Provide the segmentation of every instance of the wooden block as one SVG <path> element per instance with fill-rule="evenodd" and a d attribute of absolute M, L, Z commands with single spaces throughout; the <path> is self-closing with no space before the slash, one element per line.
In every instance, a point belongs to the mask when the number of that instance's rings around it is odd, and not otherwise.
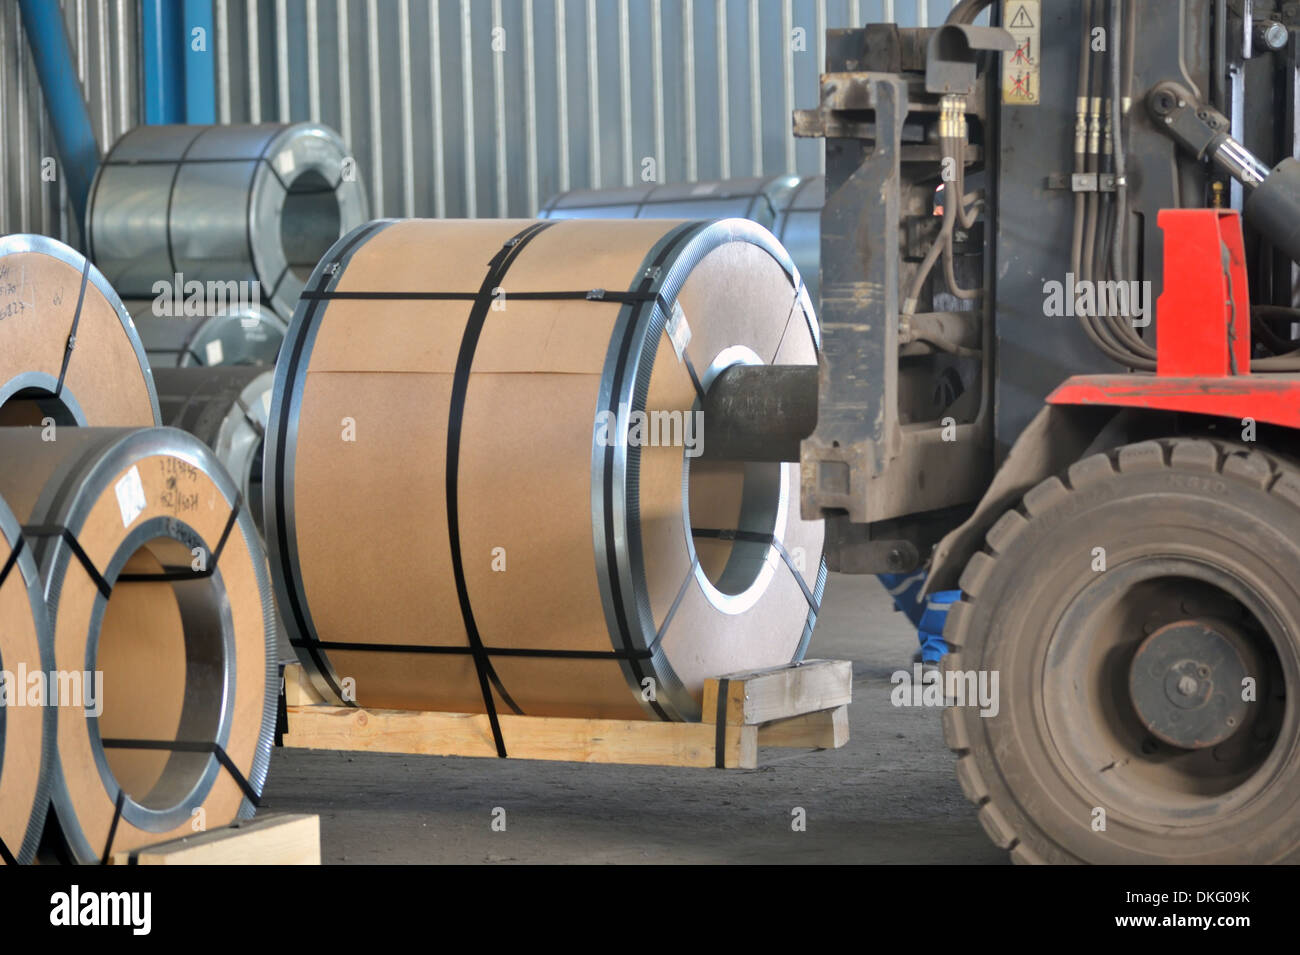
<path fill-rule="evenodd" d="M 748 673 L 736 674 L 709 680 L 705 683 L 702 720 L 714 723 L 718 712 L 718 687 L 724 679 L 729 687 L 726 720 L 732 723 L 755 725 L 837 707 L 852 702 L 852 670 L 850 661 L 810 660 L 799 664 Z"/>
<path fill-rule="evenodd" d="M 757 743 L 762 746 L 795 747 L 809 747 L 825 749 L 838 748 L 846 744 L 849 737 L 847 705 L 841 705 L 833 709 L 821 711 L 761 725 L 758 729 Z"/>
<path fill-rule="evenodd" d="M 284 665 L 284 688 L 286 706 L 302 706 L 323 703 L 324 699 L 312 685 L 309 678 L 301 665 L 297 663 L 289 663 Z"/>
<path fill-rule="evenodd" d="M 500 715 L 499 720 L 508 756 L 516 758 L 589 762 L 709 767 L 715 765 L 715 727 L 706 724 Z M 284 747 L 421 755 L 493 757 L 497 755 L 487 715 L 416 711 L 378 710 L 323 706 L 289 707 L 289 732 L 282 738 Z M 743 740 L 738 736 L 732 745 L 737 763 L 744 758 Z"/>
<path fill-rule="evenodd" d="M 112 864 L 167 865 L 320 865 L 319 816 L 312 814 L 276 814 L 272 813 L 230 826 L 131 851 L 120 851 L 113 854 Z"/>

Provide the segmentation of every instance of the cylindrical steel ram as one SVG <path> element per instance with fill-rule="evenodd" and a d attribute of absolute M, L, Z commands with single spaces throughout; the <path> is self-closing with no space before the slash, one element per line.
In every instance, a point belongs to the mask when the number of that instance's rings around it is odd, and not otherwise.
<path fill-rule="evenodd" d="M 788 255 L 768 231 L 748 221 L 387 221 L 371 223 L 341 241 L 322 261 L 299 305 L 278 366 L 266 448 L 267 538 L 280 608 L 300 657 L 321 691 L 340 700 L 342 679 L 354 680 L 356 703 L 382 707 L 656 719 L 697 719 L 706 678 L 801 659 L 810 638 L 824 582 L 821 523 L 800 520 L 798 464 L 707 460 L 700 457 L 702 399 L 717 376 L 736 364 L 815 365 L 819 335 L 812 306 Z"/>
<path fill-rule="evenodd" d="M 280 316 L 289 318 L 307 276 L 334 241 L 367 219 L 367 202 L 353 161 L 338 134 L 319 124 L 210 126 L 168 125 L 138 126 L 121 136 L 100 165 L 92 186 L 85 229 L 91 258 L 125 298 L 159 295 L 158 283 L 185 287 L 192 282 L 202 283 L 205 297 L 242 300 L 254 281 L 263 297 Z"/>

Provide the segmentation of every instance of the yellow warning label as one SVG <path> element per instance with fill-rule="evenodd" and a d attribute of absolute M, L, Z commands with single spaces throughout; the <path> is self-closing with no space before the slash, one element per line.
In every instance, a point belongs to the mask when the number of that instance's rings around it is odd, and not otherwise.
<path fill-rule="evenodd" d="M 1002 53 L 1002 98 L 1005 105 L 1037 105 L 1040 101 L 1040 86 L 1041 66 L 1039 56 L 1041 33 L 1041 0 L 1004 0 L 1002 23 L 1015 39 L 1015 50 Z"/>

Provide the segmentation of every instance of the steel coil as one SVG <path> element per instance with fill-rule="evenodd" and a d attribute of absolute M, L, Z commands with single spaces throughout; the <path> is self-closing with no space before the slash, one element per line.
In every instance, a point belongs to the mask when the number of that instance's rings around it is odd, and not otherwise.
<path fill-rule="evenodd" d="M 686 438 L 701 396 L 720 371 L 737 363 L 813 364 L 817 359 L 817 322 L 795 266 L 770 233 L 751 222 L 735 219 L 712 223 L 657 221 L 380 221 L 357 230 L 327 254 L 299 305 L 277 368 L 265 463 L 267 536 L 278 602 L 302 661 L 324 694 L 365 705 L 471 712 L 510 710 L 538 715 L 697 719 L 706 677 L 798 660 L 808 645 L 823 585 L 822 524 L 799 518 L 799 465 L 701 461 Z M 656 441 L 630 423 L 647 415 L 662 429 Z"/>
<path fill-rule="evenodd" d="M 126 310 L 105 277 L 75 250 L 44 236 L 11 235 L 0 237 L 0 425 L 39 425 L 51 421 L 57 425 L 140 426 L 158 424 L 158 407 L 148 360 Z"/>
<path fill-rule="evenodd" d="M 286 323 L 268 308 L 256 303 L 227 310 L 215 315 L 189 316 L 159 316 L 153 300 L 129 300 L 124 304 L 132 318 L 153 369 L 200 366 L 263 365 L 274 364 L 287 327 Z"/>
<path fill-rule="evenodd" d="M 153 297 L 159 293 L 157 283 L 259 282 L 263 297 L 280 316 L 289 317 L 306 278 L 333 241 L 367 219 L 366 196 L 344 143 L 334 131 L 315 123 L 215 126 L 138 126 L 120 137 L 99 167 L 88 200 L 86 234 L 91 257 L 125 297 Z"/>
<path fill-rule="evenodd" d="M 780 175 L 760 178 L 743 178 L 675 184 L 656 184 L 595 190 L 573 190 L 555 195 L 540 209 L 539 218 L 615 218 L 704 219 L 736 217 L 751 219 L 772 231 L 789 253 L 809 289 L 815 307 L 819 301 L 820 215 L 824 202 L 825 176 Z"/>
<path fill-rule="evenodd" d="M 260 531 L 263 525 L 262 475 L 263 471 L 263 444 L 272 395 L 273 369 L 250 366 L 229 366 L 208 368 L 169 368 L 155 370 L 155 379 L 164 423 L 195 435 L 211 449 L 234 480 Z"/>
<path fill-rule="evenodd" d="M 56 709 L 46 706 L 43 677 L 52 670 L 50 633 L 37 566 L 20 533 L 20 525 L 6 503 L 0 498 L 0 670 L 5 684 L 0 689 L 0 864 L 25 864 L 33 860 L 45 821 L 49 797 Z M 42 696 L 33 699 L 31 677 L 41 675 Z"/>
<path fill-rule="evenodd" d="M 57 856 L 81 863 L 249 817 L 265 779 L 274 731 L 278 682 L 273 609 L 263 552 L 251 519 L 225 469 L 197 438 L 171 428 L 128 429 L 76 428 L 61 432 L 57 441 L 43 441 L 37 428 L 0 429 L 0 457 L 25 466 L 0 470 L 0 492 L 25 528 L 40 575 L 52 636 L 52 667 L 62 675 L 81 674 L 85 707 L 59 706 L 51 794 L 54 825 L 47 834 Z"/>

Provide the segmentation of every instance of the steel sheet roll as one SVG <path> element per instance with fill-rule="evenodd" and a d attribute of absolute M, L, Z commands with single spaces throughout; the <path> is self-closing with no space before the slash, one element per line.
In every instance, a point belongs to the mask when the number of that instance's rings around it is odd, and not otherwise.
<path fill-rule="evenodd" d="M 714 223 L 661 221 L 381 221 L 362 227 L 331 250 L 304 293 L 277 366 L 265 470 L 267 537 L 279 604 L 302 660 L 322 691 L 340 699 L 344 679 L 360 705 L 454 711 L 661 719 L 697 719 L 705 678 L 800 659 L 810 638 L 824 577 L 821 524 L 798 517 L 798 465 L 702 461 L 695 456 L 698 399 L 721 370 L 735 363 L 814 364 L 817 353 L 816 317 L 791 260 L 768 231 L 734 218 Z"/>
<path fill-rule="evenodd" d="M 88 706 L 59 708 L 51 792 L 55 824 L 48 834 L 74 862 L 96 862 L 109 850 L 126 850 L 191 833 L 196 817 L 209 829 L 251 816 L 254 808 L 240 781 L 219 760 L 224 753 L 254 795 L 260 794 L 270 757 L 278 687 L 273 611 L 263 552 L 246 507 L 238 506 L 237 490 L 211 452 L 195 437 L 171 428 L 125 429 L 87 428 L 61 430 L 57 442 L 42 441 L 39 429 L 0 429 L 0 457 L 25 466 L 0 470 L 0 492 L 24 526 L 39 571 L 53 639 L 52 666 L 62 674 L 81 674 Z"/>
<path fill-rule="evenodd" d="M 164 424 L 195 435 L 211 449 L 234 480 L 260 532 L 263 520 L 262 474 L 263 470 L 263 444 L 272 395 L 273 369 L 250 366 L 229 366 L 208 368 L 168 368 L 155 370 L 155 380 Z"/>
<path fill-rule="evenodd" d="M 29 235 L 0 236 L 0 426 L 39 425 L 48 418 L 60 425 L 141 426 L 158 423 L 158 407 L 148 360 L 126 310 L 103 274 L 76 251 L 48 237 Z"/>
<path fill-rule="evenodd" d="M 20 525 L 5 502 L 0 498 L 0 671 L 5 681 L 0 693 L 0 864 L 25 864 L 33 860 L 46 817 L 49 796 L 55 708 L 45 706 L 44 675 L 51 671 L 51 639 L 37 566 L 20 533 Z M 33 697 L 32 675 L 41 674 L 41 697 Z"/>
<path fill-rule="evenodd" d="M 336 132 L 318 124 L 300 123 L 216 126 L 138 126 L 120 137 L 99 168 L 88 200 L 86 236 L 92 258 L 125 297 L 153 296 L 155 283 L 181 277 L 181 282 L 258 282 L 267 302 L 287 319 L 307 276 L 333 241 L 367 219 L 366 197 L 346 147 Z"/>
<path fill-rule="evenodd" d="M 271 310 L 259 304 L 233 308 L 214 315 L 192 316 L 169 316 L 156 314 L 154 300 L 129 300 L 124 304 L 132 318 L 153 369 L 200 366 L 263 365 L 274 364 L 287 327 L 286 323 Z"/>
<path fill-rule="evenodd" d="M 771 230 L 789 253 L 809 289 L 815 307 L 819 300 L 820 214 L 824 202 L 825 176 L 780 175 L 761 178 L 741 178 L 673 184 L 651 184 L 595 190 L 574 190 L 554 195 L 539 212 L 539 218 L 604 218 L 705 219 L 742 216 Z"/>
<path fill-rule="evenodd" d="M 816 307 L 820 307 L 820 236 L 821 214 L 825 201 L 825 176 L 805 176 L 793 191 L 787 195 L 787 200 L 779 211 L 773 231 L 787 249 L 808 286 L 810 295 Z"/>
<path fill-rule="evenodd" d="M 762 177 L 666 184 L 649 183 L 636 186 L 594 190 L 573 190 L 553 196 L 539 213 L 539 218 L 688 219 L 745 218 L 772 229 L 780 211 L 801 181 L 794 175 Z"/>

